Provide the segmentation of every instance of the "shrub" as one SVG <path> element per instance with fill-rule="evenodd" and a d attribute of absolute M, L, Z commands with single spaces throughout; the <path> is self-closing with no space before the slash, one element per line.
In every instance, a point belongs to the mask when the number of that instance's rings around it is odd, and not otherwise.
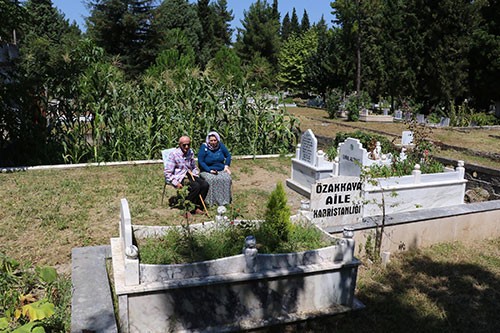
<path fill-rule="evenodd" d="M 362 108 L 367 108 L 370 102 L 370 96 L 365 92 L 361 92 L 359 93 L 353 93 L 347 97 L 346 105 L 346 109 L 348 112 L 348 121 L 359 121 L 359 113 Z"/>
<path fill-rule="evenodd" d="M 262 236 L 266 241 L 265 248 L 266 246 L 266 252 L 272 252 L 279 247 L 280 242 L 286 242 L 289 240 L 289 236 L 292 226 L 290 219 L 290 209 L 287 204 L 287 198 L 282 184 L 278 183 L 275 189 L 270 196 L 267 203 L 265 215 L 265 220 L 261 227 Z M 257 238 L 258 242 L 259 238 Z"/>
<path fill-rule="evenodd" d="M 342 102 L 342 95 L 338 90 L 334 89 L 331 90 L 331 91 L 327 93 L 326 98 L 326 109 L 330 118 L 332 119 L 337 117 L 337 114 L 340 109 L 340 106 Z"/>
<path fill-rule="evenodd" d="M 482 112 L 478 113 L 474 113 L 471 117 L 471 124 L 473 123 L 478 126 L 488 126 L 500 124 L 500 120 L 493 114 L 489 114 Z"/>

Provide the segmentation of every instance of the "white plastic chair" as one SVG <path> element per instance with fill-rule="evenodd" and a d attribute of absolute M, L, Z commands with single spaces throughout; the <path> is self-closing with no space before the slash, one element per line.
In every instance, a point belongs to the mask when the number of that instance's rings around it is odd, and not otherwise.
<path fill-rule="evenodd" d="M 177 148 L 168 148 L 170 149 L 165 149 L 161 151 L 164 168 L 165 169 L 167 163 L 169 158 L 170 153 L 174 151 Z M 162 197 L 161 204 L 163 205 L 164 198 L 166 190 L 167 185 L 172 186 L 173 186 L 171 182 L 166 179 L 166 177 L 164 177 L 164 184 Z"/>

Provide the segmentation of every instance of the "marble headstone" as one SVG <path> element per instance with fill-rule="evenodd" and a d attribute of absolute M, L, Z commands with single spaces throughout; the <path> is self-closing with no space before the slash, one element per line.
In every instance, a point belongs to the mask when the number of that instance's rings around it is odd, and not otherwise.
<path fill-rule="evenodd" d="M 347 138 L 343 143 L 339 144 L 339 175 L 346 176 L 354 176 L 359 177 L 361 173 L 361 166 L 363 162 L 363 157 L 367 150 L 363 148 L 362 145 L 358 139 Z"/>
<path fill-rule="evenodd" d="M 411 131 L 403 131 L 402 134 L 402 145 L 409 145 L 413 143 L 413 132 Z"/>
<path fill-rule="evenodd" d="M 299 155 L 299 159 L 304 162 L 308 163 L 312 165 L 316 165 L 317 140 L 314 134 L 310 128 L 301 136 L 301 142 Z"/>

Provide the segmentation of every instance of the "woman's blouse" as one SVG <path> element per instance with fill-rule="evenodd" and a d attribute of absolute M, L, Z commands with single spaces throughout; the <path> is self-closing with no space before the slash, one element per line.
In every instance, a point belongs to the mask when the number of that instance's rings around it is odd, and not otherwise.
<path fill-rule="evenodd" d="M 214 150 L 210 150 L 206 144 L 207 143 L 203 143 L 199 150 L 198 155 L 198 163 L 201 171 L 208 172 L 212 170 L 223 171 L 226 165 L 230 167 L 231 159 L 231 155 L 230 153 L 223 143 L 219 142 L 219 147 Z"/>

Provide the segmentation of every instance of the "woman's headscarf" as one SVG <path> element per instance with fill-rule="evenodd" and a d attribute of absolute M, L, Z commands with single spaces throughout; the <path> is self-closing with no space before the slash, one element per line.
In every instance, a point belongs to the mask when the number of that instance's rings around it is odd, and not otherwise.
<path fill-rule="evenodd" d="M 220 136 L 217 132 L 213 131 L 212 131 L 210 132 L 209 132 L 206 138 L 206 146 L 207 146 L 209 150 L 215 150 L 219 148 L 219 144 L 221 141 Z M 215 137 L 217 140 L 217 145 L 214 147 L 211 146 L 209 140 L 211 136 L 215 136 Z"/>

